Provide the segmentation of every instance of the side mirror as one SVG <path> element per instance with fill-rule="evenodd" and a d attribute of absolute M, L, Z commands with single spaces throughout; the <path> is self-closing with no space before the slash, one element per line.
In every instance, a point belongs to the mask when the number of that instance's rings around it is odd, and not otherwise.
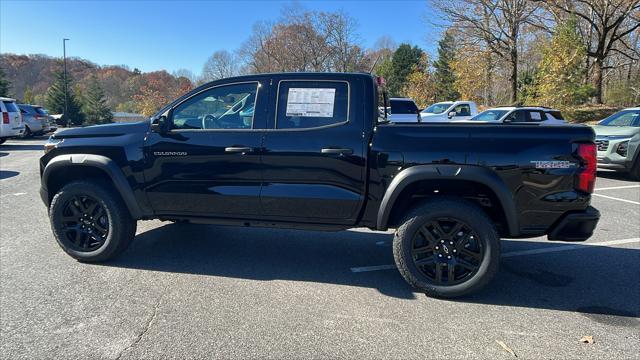
<path fill-rule="evenodd" d="M 158 133 L 163 134 L 167 132 L 168 130 L 168 121 L 166 116 L 164 115 L 163 115 L 153 120 L 151 124 L 151 130 Z"/>
<path fill-rule="evenodd" d="M 456 116 L 456 112 L 454 111 L 452 111 L 448 113 L 448 118 L 450 119 L 455 116 Z"/>

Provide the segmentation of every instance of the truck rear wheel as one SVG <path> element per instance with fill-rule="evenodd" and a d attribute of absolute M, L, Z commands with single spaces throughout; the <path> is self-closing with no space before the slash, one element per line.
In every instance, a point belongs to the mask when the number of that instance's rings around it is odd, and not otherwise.
<path fill-rule="evenodd" d="M 135 235 L 136 227 L 136 222 L 131 216 L 117 193 L 107 186 L 87 181 L 77 181 L 65 185 L 54 197 L 50 205 L 49 214 L 52 229 L 57 242 L 67 254 L 80 261 L 87 262 L 98 262 L 108 260 L 116 256 L 126 249 Z"/>
<path fill-rule="evenodd" d="M 473 203 L 463 199 L 449 198 L 436 198 L 426 201 L 409 213 L 395 233 L 393 244 L 394 259 L 401 274 L 409 284 L 433 297 L 452 298 L 467 295 L 479 290 L 489 282 L 498 270 L 500 258 L 500 239 L 492 221 L 483 210 Z"/>

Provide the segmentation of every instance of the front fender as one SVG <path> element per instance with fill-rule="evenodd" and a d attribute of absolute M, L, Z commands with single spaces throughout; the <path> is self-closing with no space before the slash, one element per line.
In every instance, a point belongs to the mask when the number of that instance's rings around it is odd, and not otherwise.
<path fill-rule="evenodd" d="M 131 188 L 128 183 L 124 174 L 117 164 L 111 159 L 102 155 L 88 154 L 71 154 L 67 155 L 59 155 L 51 159 L 47 164 L 43 170 L 41 180 L 41 196 L 47 207 L 49 202 L 47 185 L 52 174 L 69 166 L 81 166 L 94 167 L 99 169 L 106 173 L 123 200 L 133 218 L 138 219 L 142 218 L 142 212 Z"/>
<path fill-rule="evenodd" d="M 495 194 L 500 202 L 505 214 L 509 232 L 513 237 L 519 233 L 518 226 L 516 208 L 513 196 L 508 187 L 496 173 L 487 168 L 475 166 L 463 165 L 455 165 L 435 164 L 433 165 L 417 165 L 406 169 L 397 174 L 387 189 L 381 203 L 377 216 L 377 230 L 387 230 L 389 218 L 394 205 L 399 196 L 405 188 L 416 181 L 431 180 L 464 180 L 482 184 L 490 188 Z"/>

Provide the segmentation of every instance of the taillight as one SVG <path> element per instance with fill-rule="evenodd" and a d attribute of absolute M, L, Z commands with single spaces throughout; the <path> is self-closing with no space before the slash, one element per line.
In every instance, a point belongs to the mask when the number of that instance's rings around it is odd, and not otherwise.
<path fill-rule="evenodd" d="M 577 182 L 576 187 L 577 189 L 588 193 L 592 193 L 595 185 L 597 164 L 597 148 L 595 144 L 591 143 L 578 143 L 577 155 L 582 160 L 582 165 L 577 175 Z"/>
<path fill-rule="evenodd" d="M 2 115 L 3 120 L 3 124 L 8 124 L 10 123 L 9 116 L 8 112 L 3 112 Z"/>

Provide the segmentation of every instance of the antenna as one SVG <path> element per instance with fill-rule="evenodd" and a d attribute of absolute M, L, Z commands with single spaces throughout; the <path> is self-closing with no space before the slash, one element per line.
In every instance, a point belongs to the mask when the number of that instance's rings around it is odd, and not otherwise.
<path fill-rule="evenodd" d="M 382 55 L 383 54 L 379 54 L 375 61 L 371 67 L 371 68 L 369 72 L 369 74 L 373 74 L 372 73 L 379 60 Z"/>

